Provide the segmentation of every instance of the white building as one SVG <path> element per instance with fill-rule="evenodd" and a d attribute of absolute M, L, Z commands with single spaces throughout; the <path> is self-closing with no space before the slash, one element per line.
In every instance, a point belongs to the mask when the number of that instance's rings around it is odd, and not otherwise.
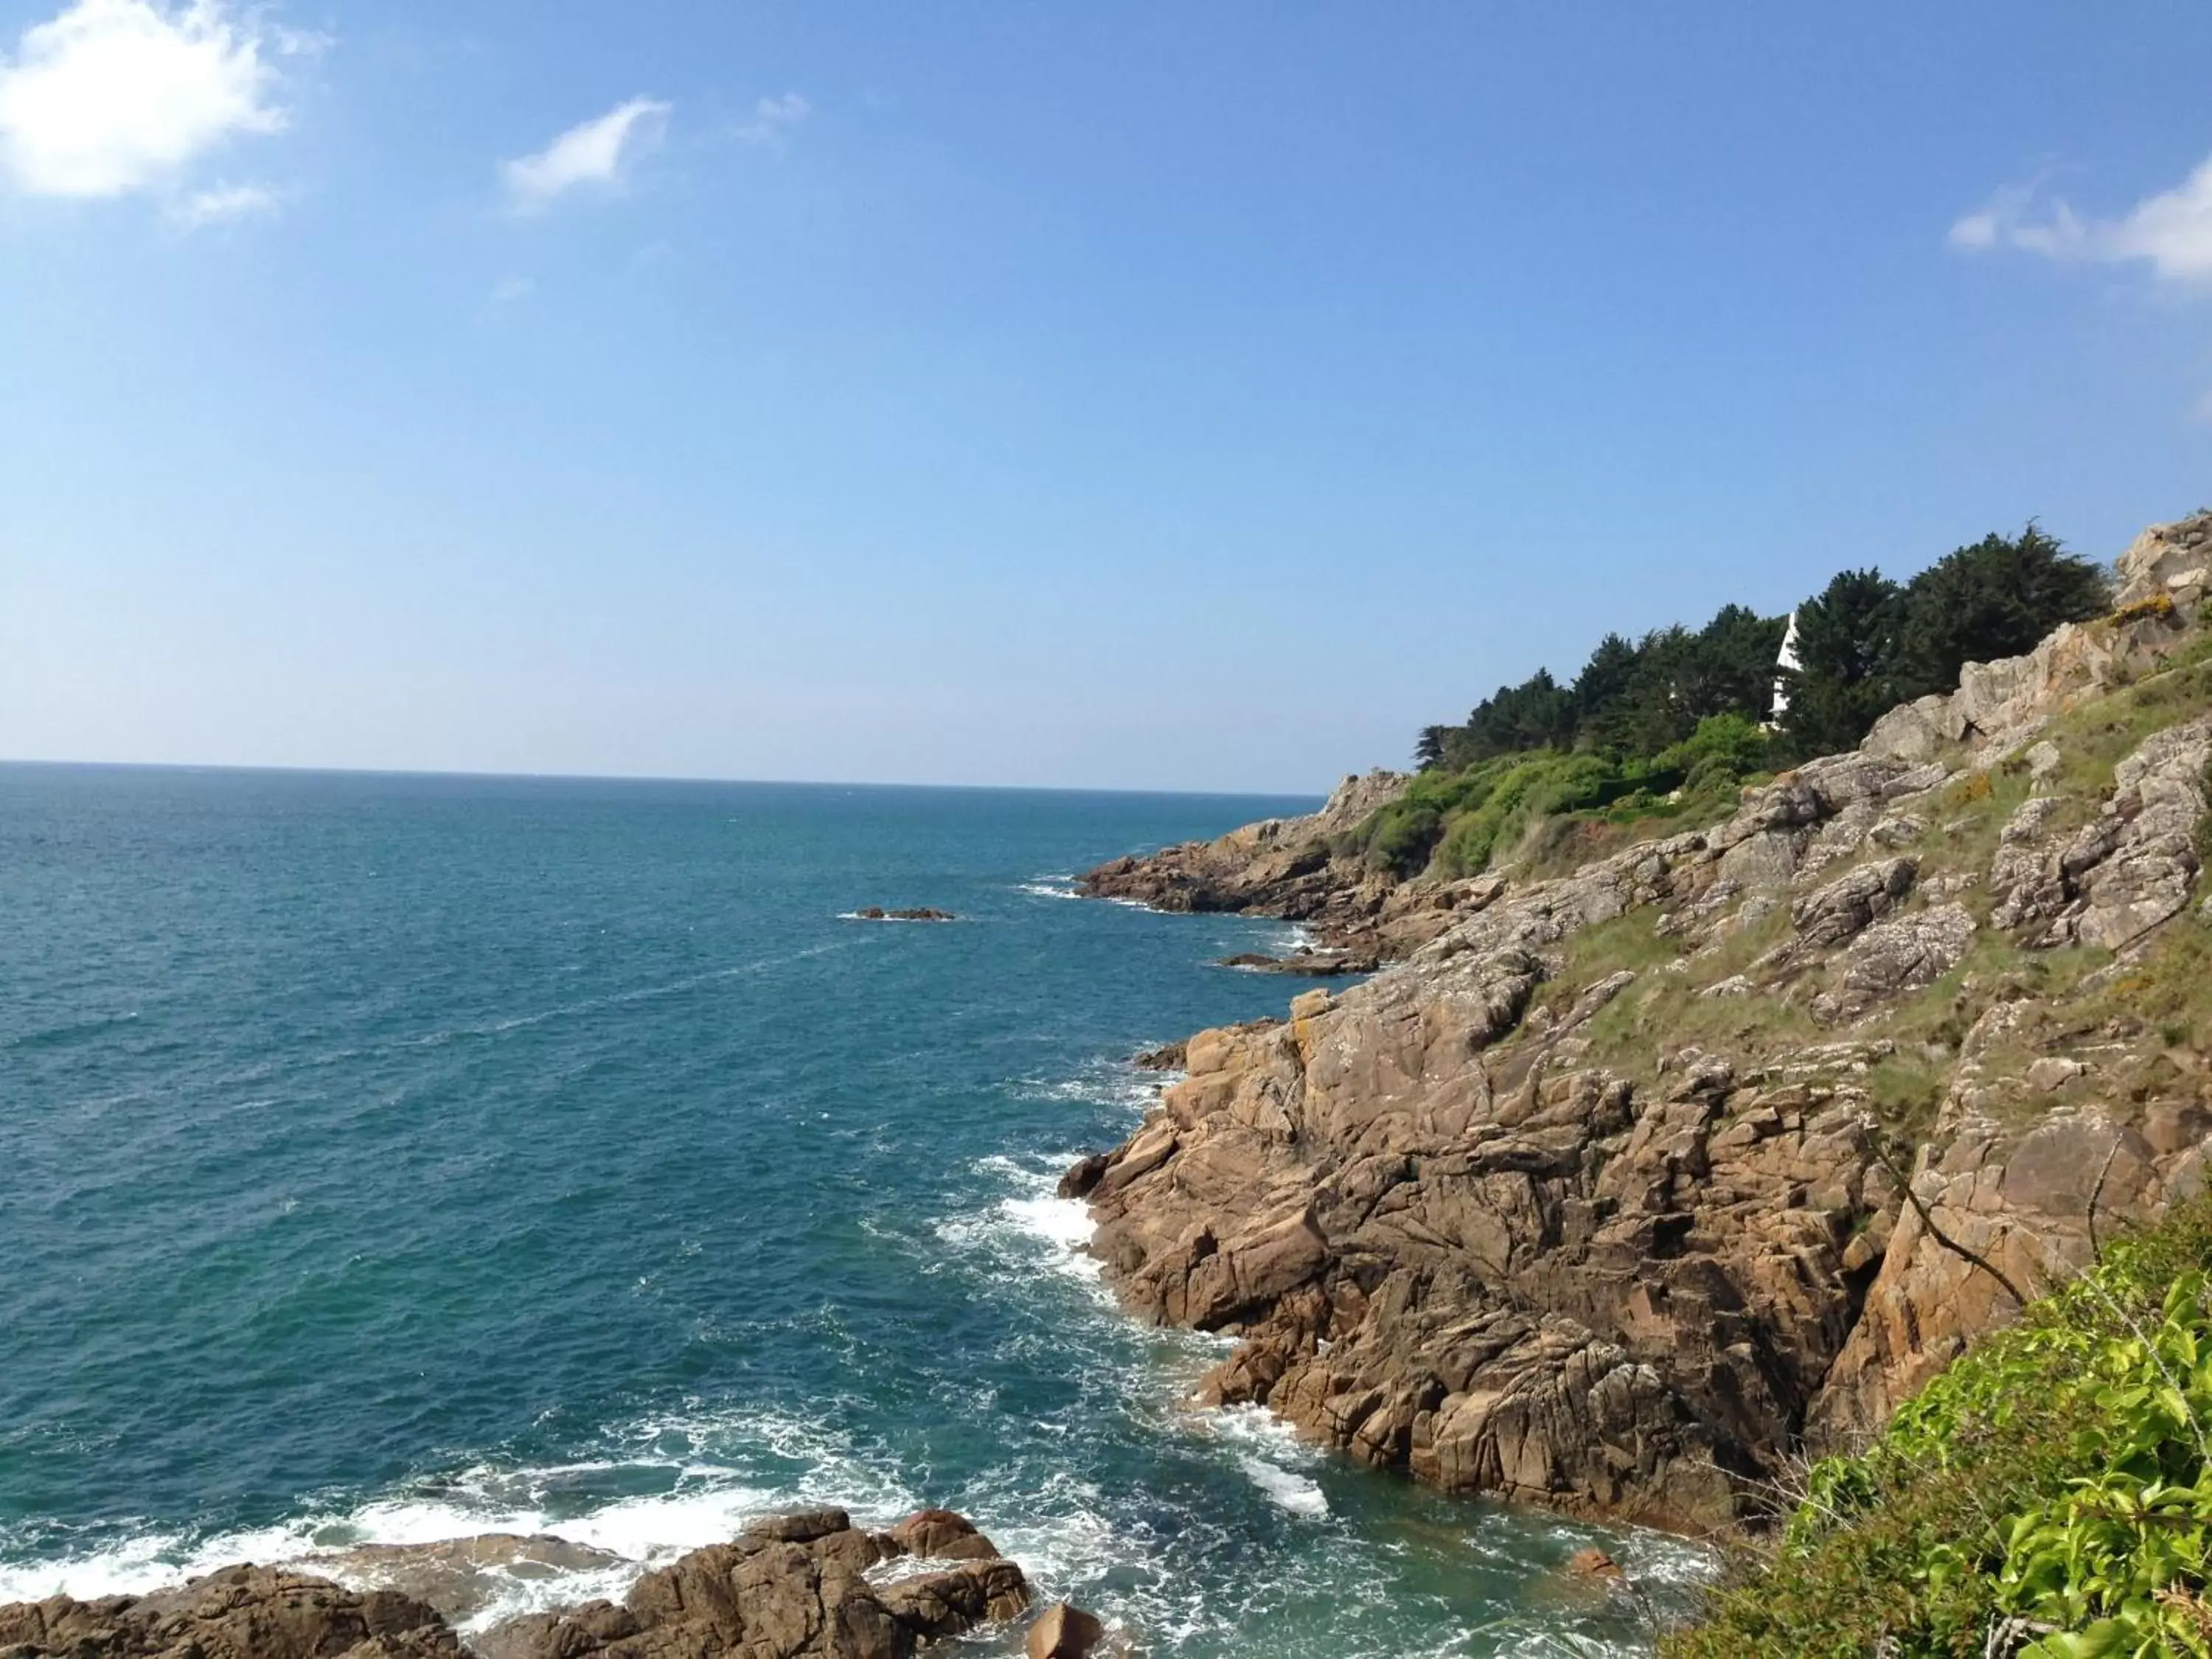
<path fill-rule="evenodd" d="M 1793 609 L 1777 659 L 1778 673 L 1774 683 L 1769 727 L 1778 726 L 1789 706 L 1787 672 L 1802 671 L 1802 663 L 1797 653 L 1798 630 L 1796 612 Z"/>

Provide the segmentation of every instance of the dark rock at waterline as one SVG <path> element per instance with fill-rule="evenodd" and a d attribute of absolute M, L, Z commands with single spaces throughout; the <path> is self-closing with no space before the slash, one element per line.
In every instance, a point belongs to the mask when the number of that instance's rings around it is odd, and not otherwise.
<path fill-rule="evenodd" d="M 325 1580 L 282 1570 L 243 1564 L 155 1594 L 81 1602 L 65 1595 L 0 1607 L 0 1651 L 13 1659 L 68 1656 L 68 1659 L 138 1659 L 138 1656 L 207 1656 L 229 1659 L 464 1659 L 464 1650 L 452 1629 L 431 1606 L 392 1589 L 355 1592 Z"/>
<path fill-rule="evenodd" d="M 1242 952 L 1218 960 L 1216 965 L 1239 969 L 1313 977 L 1332 977 L 1375 972 L 1379 965 L 1378 958 L 1370 952 L 1306 948 L 1283 958 L 1259 952 Z"/>
<path fill-rule="evenodd" d="M 853 912 L 851 919 L 875 921 L 949 922 L 957 919 L 954 913 L 929 907 L 888 908 L 879 906 L 868 906 Z"/>
<path fill-rule="evenodd" d="M 1024 1649 L 1025 1659 L 1089 1659 L 1104 1639 L 1104 1627 L 1095 1616 L 1065 1601 L 1050 1607 L 1032 1624 L 1026 1636 Z"/>
<path fill-rule="evenodd" d="M 599 1600 L 560 1613 L 528 1615 L 499 1626 L 476 1644 L 484 1659 L 908 1659 L 918 1646 L 1019 1615 L 1031 1600 L 1026 1577 L 963 1518 L 945 1510 L 924 1510 L 884 1534 L 855 1528 L 842 1510 L 825 1509 L 759 1522 L 730 1542 L 693 1552 L 667 1568 L 641 1576 L 622 1606 Z M 956 1559 L 958 1565 L 878 1586 L 864 1577 L 872 1566 L 906 1556 Z"/>
<path fill-rule="evenodd" d="M 1111 1154 L 1096 1153 L 1085 1157 L 1064 1174 L 1057 1185 L 1057 1195 L 1063 1200 L 1079 1200 L 1089 1197 L 1112 1164 Z"/>
<path fill-rule="evenodd" d="M 1156 1071 L 1182 1070 L 1184 1066 L 1187 1052 L 1187 1042 L 1179 1041 L 1142 1052 L 1133 1057 L 1132 1063 L 1139 1069 Z"/>

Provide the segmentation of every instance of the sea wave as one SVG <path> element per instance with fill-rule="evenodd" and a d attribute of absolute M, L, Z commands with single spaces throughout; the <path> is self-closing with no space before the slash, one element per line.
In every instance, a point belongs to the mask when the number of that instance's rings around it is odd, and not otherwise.
<path fill-rule="evenodd" d="M 933 1229 L 937 1237 L 949 1245 L 998 1257 L 1001 1266 L 1025 1273 L 1040 1267 L 1073 1279 L 1097 1281 L 1103 1265 L 1086 1250 L 1096 1227 L 1086 1204 L 1057 1196 L 1058 1171 L 1073 1160 L 1072 1157 L 1040 1155 L 1025 1162 L 996 1153 L 976 1161 L 973 1171 L 1001 1194 L 981 1208 L 940 1219 Z"/>
<path fill-rule="evenodd" d="M 1060 872 L 1040 874 L 1017 884 L 1017 890 L 1033 896 L 1064 900 L 1081 899 L 1086 896 L 1074 884 L 1077 878 L 1071 872 Z"/>
<path fill-rule="evenodd" d="M 1187 1413 L 1186 1423 L 1194 1432 L 1224 1443 L 1231 1449 L 1237 1468 L 1273 1502 L 1290 1513 L 1316 1517 L 1329 1512 L 1328 1498 L 1318 1480 L 1304 1471 L 1322 1467 L 1326 1459 L 1318 1449 L 1301 1437 L 1289 1423 L 1258 1405 L 1198 1409 Z"/>
<path fill-rule="evenodd" d="M 1163 1088 L 1176 1074 L 1143 1070 L 1124 1057 L 1096 1056 L 1070 1074 L 1021 1079 L 1012 1086 L 1033 1099 L 1106 1106 L 1141 1114 L 1153 1104 Z"/>

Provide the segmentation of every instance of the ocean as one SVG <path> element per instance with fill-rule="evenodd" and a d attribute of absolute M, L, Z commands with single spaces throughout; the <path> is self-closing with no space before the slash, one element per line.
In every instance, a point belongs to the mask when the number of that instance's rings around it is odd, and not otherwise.
<path fill-rule="evenodd" d="M 629 1564 L 514 1584 L 478 1621 L 597 1593 L 765 1512 L 834 1502 L 876 1523 L 930 1504 L 967 1512 L 1040 1583 L 1118 1622 L 1152 1659 L 1632 1653 L 1644 1632 L 1638 1606 L 1565 1582 L 1566 1556 L 1598 1543 L 1665 1598 L 1697 1578 L 1700 1558 L 1676 1541 L 1445 1498 L 1307 1449 L 1261 1414 L 1194 1410 L 1185 1396 L 1224 1343 L 1127 1321 L 1083 1252 L 1086 1217 L 1053 1194 L 1061 1169 L 1135 1127 L 1158 1081 L 1128 1063 L 1139 1048 L 1280 1009 L 1302 982 L 1215 968 L 1215 957 L 1287 943 L 1283 923 L 1159 915 L 1073 896 L 1071 875 L 1095 861 L 1316 805 L 1243 797 L 0 766 L 0 1600 L 137 1590 L 233 1561 L 499 1530 L 551 1533 L 617 1552 Z M 949 908 L 952 924 L 848 921 L 866 904 Z"/>

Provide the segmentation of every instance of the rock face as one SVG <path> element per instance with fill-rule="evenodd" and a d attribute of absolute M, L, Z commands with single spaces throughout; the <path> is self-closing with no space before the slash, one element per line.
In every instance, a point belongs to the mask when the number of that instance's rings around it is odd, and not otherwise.
<path fill-rule="evenodd" d="M 0 1654 L 13 1659 L 66 1656 L 72 1659 L 137 1659 L 137 1656 L 202 1656 L 210 1659 L 464 1659 L 457 1637 L 431 1607 L 391 1589 L 357 1594 L 318 1577 L 242 1565 L 154 1595 L 80 1602 L 66 1596 L 0 1607 Z"/>
<path fill-rule="evenodd" d="M 854 1528 L 843 1510 L 827 1510 L 760 1522 L 731 1542 L 697 1551 L 640 1578 L 623 1606 L 599 1601 L 568 1611 L 507 1620 L 465 1649 L 447 1620 L 477 1606 L 475 1575 L 486 1566 L 534 1561 L 553 1571 L 605 1564 L 600 1553 L 556 1540 L 489 1535 L 432 1545 L 349 1552 L 332 1562 L 348 1571 L 418 1575 L 450 1601 L 445 1611 L 392 1588 L 357 1591 L 296 1572 L 242 1565 L 157 1594 L 81 1603 L 65 1596 L 0 1607 L 0 1656 L 15 1659 L 577 1659 L 601 1654 L 634 1659 L 905 1659 L 923 1644 L 1018 1616 L 1030 1601 L 1024 1576 L 962 1516 L 927 1510 L 882 1534 Z M 951 1565 L 873 1583 L 869 1570 L 909 1557 Z"/>
<path fill-rule="evenodd" d="M 2191 638 L 2179 602 L 2062 630 L 2027 657 L 1979 667 L 1958 696 L 1748 794 L 1728 823 L 1629 848 L 1553 881 L 1490 880 L 1432 914 L 1433 934 L 1362 986 L 1298 995 L 1287 1018 L 1192 1036 L 1180 1080 L 1128 1142 L 1071 1170 L 1061 1191 L 1090 1200 L 1109 1281 L 1135 1315 L 1243 1339 L 1201 1385 L 1206 1401 L 1262 1403 L 1331 1446 L 1437 1485 L 1695 1530 L 1741 1516 L 1789 1454 L 1873 1425 L 1970 1337 L 2087 1259 L 2092 1240 L 2201 1187 L 2212 1122 L 2212 1066 L 2149 1020 L 2108 1011 L 2107 988 L 2169 929 L 2193 927 L 2212 750 L 2212 678 L 2186 666 L 2123 693 Z M 2195 598 L 2168 568 L 2212 544 L 2209 518 L 2157 532 L 2136 574 Z M 1186 899 L 1227 902 L 1255 890 L 1210 854 L 1185 862 Z M 2038 954 L 2064 945 L 2124 954 L 2109 972 L 2038 967 Z M 1671 964 L 1585 939 L 1641 939 L 1681 952 Z M 2172 720 L 2120 752 L 2106 744 L 2170 704 Z"/>
<path fill-rule="evenodd" d="M 623 1605 L 597 1601 L 562 1613 L 531 1616 L 504 1624 L 477 1644 L 485 1659 L 905 1659 L 920 1645 L 1019 1614 L 1030 1600 L 1025 1577 L 963 1518 L 946 1511 L 924 1511 L 884 1534 L 854 1528 L 845 1511 L 831 1509 L 781 1517 L 754 1525 L 731 1542 L 694 1552 L 667 1568 L 641 1577 Z M 869 1570 L 910 1555 L 959 1563 L 945 1570 L 872 1583 Z"/>
<path fill-rule="evenodd" d="M 2188 902 L 2202 866 L 2194 834 L 2207 809 L 2207 768 L 2212 765 L 2212 715 L 2155 733 L 2115 769 L 2113 794 L 2090 823 L 2072 834 L 2039 835 L 2050 813 L 2043 798 L 2030 798 L 2005 828 L 2006 853 L 1992 872 L 1999 902 L 1995 918 L 2001 927 L 2033 929 L 2033 942 L 2045 947 L 2080 943 L 2116 951 L 2180 913 Z"/>
<path fill-rule="evenodd" d="M 2212 582 L 2212 513 L 2201 513 L 2185 520 L 2147 529 L 2118 560 L 2116 603 L 2123 611 L 2167 601 L 2193 615 Z"/>

